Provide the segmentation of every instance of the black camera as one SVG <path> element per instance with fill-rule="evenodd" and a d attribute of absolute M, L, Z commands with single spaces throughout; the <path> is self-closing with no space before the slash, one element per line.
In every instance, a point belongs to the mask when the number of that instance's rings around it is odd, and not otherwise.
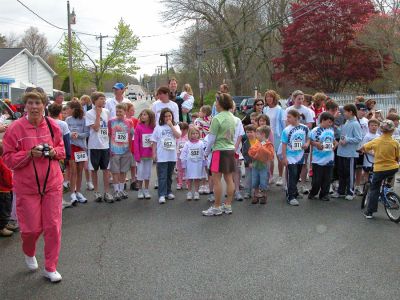
<path fill-rule="evenodd" d="M 47 157 L 46 158 L 50 157 L 50 147 L 46 142 L 45 144 L 39 145 L 36 147 L 37 150 L 42 151 L 43 155 L 43 157 Z"/>

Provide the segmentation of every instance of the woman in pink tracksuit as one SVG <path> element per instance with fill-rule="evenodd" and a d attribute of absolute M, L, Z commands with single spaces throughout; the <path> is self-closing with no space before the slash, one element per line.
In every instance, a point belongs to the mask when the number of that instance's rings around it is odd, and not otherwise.
<path fill-rule="evenodd" d="M 27 112 L 27 116 L 16 121 L 10 125 L 3 138 L 4 150 L 3 157 L 6 165 L 14 171 L 14 185 L 16 196 L 17 214 L 21 232 L 22 246 L 28 268 L 33 271 L 37 269 L 38 265 L 35 257 L 36 243 L 40 235 L 44 234 L 45 269 L 44 276 L 52 282 L 59 282 L 62 278 L 56 269 L 58 260 L 61 242 L 62 204 L 62 188 L 63 178 L 59 164 L 59 160 L 65 158 L 65 153 L 62 134 L 55 120 L 43 118 L 46 100 L 46 96 L 35 91 L 24 94 L 24 100 Z"/>

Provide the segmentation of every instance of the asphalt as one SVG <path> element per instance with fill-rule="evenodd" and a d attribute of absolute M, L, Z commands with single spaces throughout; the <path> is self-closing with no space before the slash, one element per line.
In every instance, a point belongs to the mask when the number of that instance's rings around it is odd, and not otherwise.
<path fill-rule="evenodd" d="M 399 225 L 389 222 L 381 206 L 375 220 L 365 220 L 361 213 L 358 199 L 351 202 L 342 199 L 328 202 L 301 200 L 299 207 L 290 207 L 285 203 L 283 191 L 278 187 L 272 187 L 267 206 L 252 205 L 247 201 L 233 203 L 234 215 L 217 217 L 203 217 L 200 212 L 208 207 L 206 196 L 202 196 L 199 202 L 185 200 L 185 191 L 176 192 L 177 199 L 162 205 L 158 204 L 155 190 L 151 200 L 136 200 L 136 192 L 129 192 L 129 199 L 111 204 L 90 202 L 64 211 L 62 247 L 58 269 L 64 280 L 58 284 L 50 284 L 40 275 L 43 268 L 43 241 L 39 241 L 37 255 L 41 271 L 29 273 L 24 264 L 19 235 L 0 239 L 0 299 L 202 299 L 398 299 L 400 259 L 397 255 L 400 246 Z"/>

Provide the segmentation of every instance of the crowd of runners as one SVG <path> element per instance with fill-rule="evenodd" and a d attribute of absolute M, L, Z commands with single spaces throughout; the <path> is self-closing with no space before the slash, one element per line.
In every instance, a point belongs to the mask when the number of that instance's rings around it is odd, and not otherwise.
<path fill-rule="evenodd" d="M 311 200 L 328 201 L 332 198 L 341 198 L 350 201 L 363 193 L 361 187 L 374 162 L 374 179 L 371 184 L 370 199 L 364 215 L 370 220 L 377 209 L 379 189 L 383 179 L 395 175 L 398 169 L 400 132 L 399 127 L 399 113 L 391 108 L 384 119 L 374 100 L 356 97 L 353 103 L 342 107 L 323 93 L 308 96 L 298 89 L 286 100 L 282 100 L 276 91 L 270 90 L 255 100 L 253 110 L 242 119 L 237 117 L 236 108 L 226 84 L 221 85 L 212 105 L 203 105 L 196 113 L 192 87 L 188 84 L 183 85 L 183 91 L 179 93 L 177 79 L 171 79 L 168 86 L 160 87 L 150 108 L 143 109 L 135 119 L 135 105 L 124 97 L 125 85 L 117 82 L 113 87 L 115 98 L 107 100 L 104 93 L 96 92 L 73 99 L 63 106 L 63 94 L 57 94 L 54 103 L 49 105 L 45 94 L 41 88 L 29 89 L 23 94 L 27 114 L 9 126 L 0 128 L 5 133 L 0 149 L 0 236 L 10 236 L 20 228 L 26 264 L 30 270 L 36 270 L 38 266 L 35 256 L 36 241 L 43 231 L 45 242 L 45 276 L 53 282 L 60 282 L 61 276 L 56 270 L 61 238 L 61 212 L 63 208 L 90 201 L 112 203 L 126 199 L 131 195 L 142 201 L 156 199 L 161 205 L 175 199 L 174 190 L 186 190 L 185 201 L 198 201 L 204 194 L 212 205 L 201 213 L 208 217 L 232 213 L 232 202 L 247 199 L 254 205 L 264 205 L 273 198 L 269 195 L 271 185 L 281 186 L 289 206 L 298 206 L 305 195 Z M 227 185 L 223 194 L 222 177 Z M 101 184 L 98 179 L 99 172 L 103 174 Z M 149 181 L 155 178 L 155 185 L 151 187 Z M 82 186 L 84 175 L 86 186 Z M 128 194 L 129 189 L 136 193 Z"/>

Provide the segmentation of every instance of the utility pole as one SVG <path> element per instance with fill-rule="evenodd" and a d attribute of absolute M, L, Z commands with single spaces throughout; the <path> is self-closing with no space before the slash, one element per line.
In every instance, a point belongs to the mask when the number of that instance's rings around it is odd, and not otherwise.
<path fill-rule="evenodd" d="M 162 66 L 158 66 L 159 71 L 159 75 L 160 73 L 162 77 L 163 71 L 163 66 L 161 65 Z"/>
<path fill-rule="evenodd" d="M 154 95 L 155 95 L 157 87 L 157 79 L 158 73 L 158 69 L 157 67 L 155 71 L 154 82 Z"/>
<path fill-rule="evenodd" d="M 100 71 L 102 71 L 102 67 L 103 53 L 103 38 L 107 38 L 110 36 L 103 36 L 100 32 L 100 35 L 99 36 L 95 36 L 97 37 L 95 38 L 100 40 L 100 63 L 99 61 L 100 65 Z"/>
<path fill-rule="evenodd" d="M 69 84 L 70 94 L 71 100 L 74 96 L 73 84 L 72 65 L 72 36 L 71 25 L 76 23 L 75 22 L 75 14 L 74 9 L 71 15 L 70 10 L 70 5 L 68 0 L 67 3 L 67 10 L 68 30 L 68 58 L 69 78 Z"/>
<path fill-rule="evenodd" d="M 200 35 L 199 28 L 199 19 L 196 19 L 196 55 L 197 59 L 198 75 L 199 86 L 200 98 L 200 106 L 203 106 L 204 101 L 203 90 L 204 87 L 201 76 L 201 62 L 203 53 L 202 48 L 200 44 L 199 33 Z"/>
<path fill-rule="evenodd" d="M 166 58 L 166 64 L 167 78 L 169 81 L 169 54 L 162 54 L 159 56 L 165 56 Z"/>

